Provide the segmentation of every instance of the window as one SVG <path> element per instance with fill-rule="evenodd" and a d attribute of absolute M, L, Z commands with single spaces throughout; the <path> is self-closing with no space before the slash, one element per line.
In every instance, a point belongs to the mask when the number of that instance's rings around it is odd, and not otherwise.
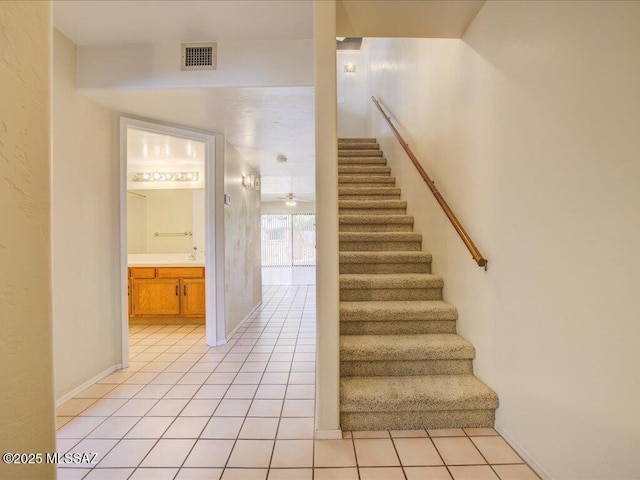
<path fill-rule="evenodd" d="M 269 214 L 262 216 L 262 266 L 315 266 L 315 214 Z"/>

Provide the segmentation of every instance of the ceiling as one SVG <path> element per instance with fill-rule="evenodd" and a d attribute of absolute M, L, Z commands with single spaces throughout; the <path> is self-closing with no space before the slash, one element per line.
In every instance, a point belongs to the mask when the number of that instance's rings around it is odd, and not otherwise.
<path fill-rule="evenodd" d="M 209 1 L 173 0 L 159 1 L 147 0 L 131 1 L 55 0 L 53 4 L 53 25 L 78 45 L 118 44 L 125 43 L 151 43 L 167 41 L 212 41 L 298 39 L 313 39 L 313 0 L 252 0 L 223 0 Z"/>
<path fill-rule="evenodd" d="M 260 171 L 262 201 L 273 201 L 292 191 L 299 197 L 312 200 L 315 196 L 314 87 L 266 87 L 262 88 L 89 89 L 81 92 L 111 110 L 119 113 L 222 134 L 246 158 L 250 165 Z M 313 39 L 313 4 L 312 0 L 256 1 L 58 1 L 53 2 L 53 25 L 78 45 L 149 43 L 172 41 L 211 41 L 297 39 Z M 276 161 L 277 155 L 285 155 L 289 161 L 283 164 Z"/>
<path fill-rule="evenodd" d="M 313 200 L 315 195 L 315 144 L 314 87 L 270 87 L 266 88 L 198 88 L 131 90 L 89 90 L 83 93 L 112 110 L 136 117 L 140 117 L 211 132 L 223 133 L 228 141 L 243 155 L 251 166 L 258 169 L 262 178 L 261 193 L 262 201 L 276 201 L 278 197 L 291 192 L 304 199 Z M 287 163 L 279 163 L 276 159 L 278 155 L 286 155 Z"/>

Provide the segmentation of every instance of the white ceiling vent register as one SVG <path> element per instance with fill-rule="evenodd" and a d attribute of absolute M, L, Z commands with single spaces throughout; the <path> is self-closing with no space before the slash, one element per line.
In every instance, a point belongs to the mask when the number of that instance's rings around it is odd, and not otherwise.
<path fill-rule="evenodd" d="M 185 71 L 200 70 L 216 70 L 217 64 L 217 43 L 184 43 L 180 46 L 182 47 L 181 64 L 181 70 Z"/>

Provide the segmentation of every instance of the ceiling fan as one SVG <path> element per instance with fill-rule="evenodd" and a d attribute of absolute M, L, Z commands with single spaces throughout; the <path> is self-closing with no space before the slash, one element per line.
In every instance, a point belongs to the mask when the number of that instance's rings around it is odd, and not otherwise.
<path fill-rule="evenodd" d="M 291 207 L 296 206 L 297 202 L 307 203 L 311 202 L 311 201 L 298 198 L 293 193 L 289 193 L 286 197 L 276 197 L 283 200 L 285 200 L 286 205 Z"/>

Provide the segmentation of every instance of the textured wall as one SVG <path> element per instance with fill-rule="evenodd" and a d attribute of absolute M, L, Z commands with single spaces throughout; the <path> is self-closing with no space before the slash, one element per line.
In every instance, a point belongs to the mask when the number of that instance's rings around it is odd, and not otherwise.
<path fill-rule="evenodd" d="M 56 397 L 59 398 L 120 363 L 119 250 L 119 226 L 118 131 L 117 116 L 77 92 L 75 82 L 76 45 L 55 29 L 53 35 L 53 105 L 52 238 L 54 351 L 56 382 Z"/>
<path fill-rule="evenodd" d="M 0 288 L 0 452 L 55 452 L 53 397 L 52 332 L 50 261 L 50 94 L 49 90 L 50 68 L 50 4 L 43 2 L 16 2 L 2 1 L 0 7 L 0 143 Z M 13 480 L 55 478 L 55 465 L 43 463 L 35 465 L 10 465 L 0 462 L 0 478 Z"/>
<path fill-rule="evenodd" d="M 226 335 L 230 334 L 233 330 L 262 300 L 261 283 L 261 256 L 260 192 L 253 189 L 244 189 L 241 184 L 242 175 L 247 175 L 254 172 L 235 148 L 230 143 L 225 141 L 224 164 L 225 193 L 231 196 L 231 204 L 224 207 L 225 251 L 225 313 Z"/>
<path fill-rule="evenodd" d="M 445 297 L 460 309 L 459 332 L 474 343 L 478 354 L 474 364 L 478 376 L 495 388 L 501 399 L 496 426 L 530 459 L 545 477 L 563 479 L 640 478 L 640 427 L 637 340 L 640 336 L 640 315 L 637 307 L 640 264 L 640 163 L 637 156 L 640 149 L 640 2 L 487 2 L 461 40 L 374 40 L 371 51 L 372 89 L 400 122 L 402 133 L 489 261 L 488 273 L 477 267 L 376 111 L 372 113 L 378 135 L 418 227 L 425 237 L 425 248 L 434 254 L 434 272 L 445 277 Z"/>

